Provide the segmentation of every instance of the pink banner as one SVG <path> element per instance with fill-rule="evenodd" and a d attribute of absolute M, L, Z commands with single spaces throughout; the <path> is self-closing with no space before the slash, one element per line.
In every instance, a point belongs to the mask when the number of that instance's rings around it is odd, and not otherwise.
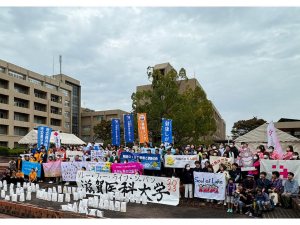
<path fill-rule="evenodd" d="M 44 163 L 43 162 L 44 176 L 47 177 L 58 177 L 62 176 L 61 169 L 61 161 L 54 161 L 56 162 Z"/>
<path fill-rule="evenodd" d="M 140 163 L 135 162 L 131 163 L 114 163 L 111 165 L 111 169 L 112 173 L 132 174 L 142 174 L 143 172 L 143 165 Z"/>

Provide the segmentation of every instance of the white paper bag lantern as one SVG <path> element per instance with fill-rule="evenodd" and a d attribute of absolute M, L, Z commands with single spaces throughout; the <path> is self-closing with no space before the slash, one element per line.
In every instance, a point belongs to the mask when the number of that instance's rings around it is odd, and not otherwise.
<path fill-rule="evenodd" d="M 75 192 L 73 194 L 73 199 L 74 201 L 78 201 L 78 194 L 79 193 Z"/>
<path fill-rule="evenodd" d="M 47 201 L 48 197 L 48 194 L 45 190 L 43 193 L 43 197 L 42 198 L 43 200 Z"/>
<path fill-rule="evenodd" d="M 97 210 L 97 217 L 102 218 L 104 216 L 104 212 L 99 210 Z"/>
<path fill-rule="evenodd" d="M 20 195 L 20 202 L 24 202 L 25 200 L 25 195 L 26 194 L 22 193 Z"/>
<path fill-rule="evenodd" d="M 66 193 L 65 201 L 68 202 L 70 202 L 70 194 L 68 193 Z"/>
<path fill-rule="evenodd" d="M 73 210 L 73 205 L 72 204 L 68 204 L 67 206 L 67 210 L 72 212 Z"/>
<path fill-rule="evenodd" d="M 47 197 L 47 201 L 52 201 L 52 193 L 49 193 L 48 191 Z"/>
<path fill-rule="evenodd" d="M 20 188 L 18 188 L 20 187 L 16 188 L 16 194 L 19 195 L 20 195 Z"/>
<path fill-rule="evenodd" d="M 12 183 L 10 183 L 10 189 L 13 189 L 14 188 L 14 184 Z"/>
<path fill-rule="evenodd" d="M 26 198 L 27 201 L 31 201 L 31 192 L 29 191 L 27 191 Z"/>
<path fill-rule="evenodd" d="M 31 191 L 34 192 L 36 191 L 36 187 L 34 183 L 32 183 L 31 186 Z"/>
<path fill-rule="evenodd" d="M 40 189 L 39 184 L 36 184 L 35 189 L 38 190 Z"/>
<path fill-rule="evenodd" d="M 88 207 L 88 199 L 83 199 L 82 202 L 83 207 L 86 208 Z"/>
<path fill-rule="evenodd" d="M 27 186 L 27 191 L 32 192 L 32 187 L 31 186 Z"/>
<path fill-rule="evenodd" d="M 121 205 L 119 201 L 115 201 L 115 211 L 120 211 L 120 209 Z"/>
<path fill-rule="evenodd" d="M 1 198 L 5 198 L 5 190 L 1 190 Z"/>
<path fill-rule="evenodd" d="M 73 193 L 77 192 L 77 188 L 76 187 L 72 187 L 72 193 L 75 194 Z"/>
<path fill-rule="evenodd" d="M 58 197 L 58 202 L 63 202 L 64 198 L 64 194 L 59 194 Z"/>
<path fill-rule="evenodd" d="M 109 208 L 109 201 L 108 200 L 104 200 L 104 209 L 108 210 Z"/>
<path fill-rule="evenodd" d="M 53 187 L 53 189 L 52 193 L 57 193 L 56 187 Z"/>
<path fill-rule="evenodd" d="M 121 207 L 120 211 L 122 212 L 126 212 L 126 207 L 127 203 L 125 202 L 121 202 Z"/>
<path fill-rule="evenodd" d="M 19 182 L 17 182 L 17 188 L 20 188 L 21 187 L 21 183 Z"/>
<path fill-rule="evenodd" d="M 80 191 L 78 193 L 78 199 L 83 199 L 83 193 L 84 192 Z"/>
<path fill-rule="evenodd" d="M 96 216 L 96 209 L 90 209 L 89 216 Z"/>
<path fill-rule="evenodd" d="M 145 205 L 147 204 L 147 196 L 143 195 L 142 200 L 142 204 Z"/>
<path fill-rule="evenodd" d="M 58 191 L 57 191 L 60 195 L 62 192 L 62 186 L 58 186 Z"/>
<path fill-rule="evenodd" d="M 48 188 L 48 193 L 52 193 L 53 192 L 51 187 Z"/>
<path fill-rule="evenodd" d="M 53 202 L 57 202 L 58 200 L 58 194 L 56 193 L 52 193 L 52 200 Z"/>
<path fill-rule="evenodd" d="M 77 213 L 78 211 L 78 207 L 76 201 L 73 205 L 73 212 Z"/>
<path fill-rule="evenodd" d="M 10 196 L 8 195 L 6 195 L 5 199 L 6 201 L 10 201 Z"/>
<path fill-rule="evenodd" d="M 61 205 L 62 210 L 64 211 L 68 211 L 68 206 L 66 205 Z"/>
<path fill-rule="evenodd" d="M 120 196 L 121 198 L 120 192 L 116 192 L 115 195 L 115 199 L 116 201 L 120 201 Z"/>
<path fill-rule="evenodd" d="M 8 188 L 6 184 L 3 185 L 3 190 L 6 191 L 8 190 Z"/>
<path fill-rule="evenodd" d="M 67 187 L 65 185 L 63 188 L 63 192 L 64 194 L 67 193 Z"/>
<path fill-rule="evenodd" d="M 113 212 L 114 208 L 114 201 L 109 201 L 109 210 L 112 210 Z"/>
<path fill-rule="evenodd" d="M 7 187 L 7 181 L 5 179 L 3 182 L 3 186 L 5 186 L 6 185 Z"/>
<path fill-rule="evenodd" d="M 68 189 L 67 193 L 72 194 L 72 188 L 71 187 L 67 187 Z"/>
<path fill-rule="evenodd" d="M 26 189 L 27 189 L 27 183 L 25 181 L 23 184 L 23 188 Z"/>
<path fill-rule="evenodd" d="M 13 202 L 17 202 L 17 194 L 13 194 L 12 196 L 12 200 Z"/>

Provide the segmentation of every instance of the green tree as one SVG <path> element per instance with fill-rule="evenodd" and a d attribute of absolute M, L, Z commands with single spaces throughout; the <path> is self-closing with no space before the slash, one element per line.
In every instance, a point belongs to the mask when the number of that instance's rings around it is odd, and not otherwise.
<path fill-rule="evenodd" d="M 187 142 L 198 143 L 206 137 L 212 134 L 216 129 L 216 125 L 213 116 L 213 110 L 211 102 L 207 98 L 205 92 L 199 87 L 197 87 L 193 90 L 190 88 L 180 93 L 180 83 L 189 81 L 183 68 L 177 73 L 174 69 L 164 75 L 158 70 L 154 70 L 153 73 L 148 73 L 148 77 L 152 84 L 150 90 L 139 91 L 132 94 L 132 106 L 134 113 L 139 113 L 146 112 L 148 125 L 149 135 L 152 140 L 155 144 L 159 144 L 161 140 L 161 122 L 162 118 L 173 119 L 173 133 L 176 145 L 182 145 L 187 144 Z"/>
<path fill-rule="evenodd" d="M 234 139 L 245 134 L 258 127 L 267 122 L 263 119 L 259 119 L 256 117 L 251 118 L 253 119 L 244 120 L 240 120 L 234 123 L 231 133 L 232 133 L 233 139 Z"/>
<path fill-rule="evenodd" d="M 100 138 L 103 141 L 104 145 L 111 144 L 111 121 L 110 121 L 103 120 L 93 128 L 95 135 L 96 138 Z"/>

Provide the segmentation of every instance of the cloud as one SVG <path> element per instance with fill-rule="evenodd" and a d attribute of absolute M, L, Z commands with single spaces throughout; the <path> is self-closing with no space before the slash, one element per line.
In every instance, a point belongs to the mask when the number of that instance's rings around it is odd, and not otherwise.
<path fill-rule="evenodd" d="M 146 68 L 157 63 L 169 62 L 178 70 L 182 67 L 186 68 L 189 77 L 196 77 L 226 122 L 227 133 L 230 133 L 233 123 L 241 119 L 246 119 L 256 116 L 275 121 L 282 117 L 299 118 L 300 107 L 298 103 L 300 77 L 299 73 L 300 69 L 300 8 L 207 8 L 99 8 L 2 8 L 0 10 L 0 58 L 42 74 L 52 75 L 53 56 L 55 56 L 55 73 L 58 73 L 58 55 L 63 54 L 63 72 L 81 81 L 82 87 L 82 100 L 84 106 L 98 110 L 113 109 L 131 110 L 131 95 L 136 89 L 137 85 L 147 84 Z"/>

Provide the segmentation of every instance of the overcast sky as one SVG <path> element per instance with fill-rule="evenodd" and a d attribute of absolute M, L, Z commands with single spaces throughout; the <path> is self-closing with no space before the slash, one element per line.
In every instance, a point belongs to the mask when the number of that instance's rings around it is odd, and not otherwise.
<path fill-rule="evenodd" d="M 283 117 L 300 119 L 300 101 L 300 8 L 228 8 L 0 8 L 0 59 L 7 61 L 45 75 L 53 75 L 53 55 L 55 59 L 55 73 L 59 73 L 58 55 L 63 54 L 63 73 L 81 81 L 82 89 L 82 106 L 97 110 L 116 109 L 131 111 L 131 95 L 136 89 L 137 85 L 148 84 L 146 68 L 159 63 L 169 62 L 178 70 L 184 66 L 190 78 L 196 77 L 226 122 L 226 129 L 228 135 L 235 121 L 256 117 L 276 121 Z"/>

